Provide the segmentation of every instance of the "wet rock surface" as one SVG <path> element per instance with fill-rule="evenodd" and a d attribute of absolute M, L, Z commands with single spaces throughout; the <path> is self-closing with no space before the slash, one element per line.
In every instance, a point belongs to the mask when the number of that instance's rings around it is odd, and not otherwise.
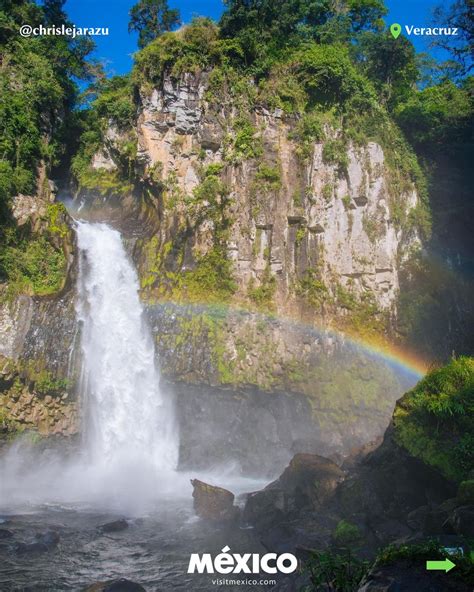
<path fill-rule="evenodd" d="M 60 542 L 60 537 L 59 533 L 53 530 L 49 530 L 45 532 L 35 535 L 34 541 L 27 543 L 18 543 L 14 548 L 16 553 L 20 555 L 34 553 L 42 553 L 54 550 Z"/>
<path fill-rule="evenodd" d="M 124 530 L 128 528 L 129 525 L 126 519 L 120 519 L 114 521 L 103 524 L 98 527 L 98 530 L 104 533 L 119 532 Z"/>
<path fill-rule="evenodd" d="M 191 483 L 193 487 L 193 492 L 194 508 L 197 515 L 203 519 L 215 522 L 237 522 L 239 515 L 239 508 L 233 505 L 235 497 L 233 493 L 226 489 L 206 483 L 197 479 L 192 479 Z"/>
<path fill-rule="evenodd" d="M 302 453 L 294 456 L 289 465 L 278 479 L 270 484 L 262 491 L 249 494 L 246 503 L 243 516 L 245 521 L 263 528 L 267 525 L 274 525 L 285 520 L 298 517 L 303 512 L 313 512 L 320 509 L 334 492 L 337 486 L 343 479 L 344 473 L 335 463 L 323 457 L 306 453 Z"/>
<path fill-rule="evenodd" d="M 167 386 L 176 397 L 177 410 L 180 427 L 180 468 L 184 470 L 197 470 L 220 464 L 239 466 L 244 474 L 267 475 L 273 477 L 281 471 L 293 455 L 291 450 L 299 434 L 315 434 L 315 429 L 311 419 L 309 405 L 303 396 L 276 392 L 269 393 L 250 388 L 226 389 L 179 383 Z"/>

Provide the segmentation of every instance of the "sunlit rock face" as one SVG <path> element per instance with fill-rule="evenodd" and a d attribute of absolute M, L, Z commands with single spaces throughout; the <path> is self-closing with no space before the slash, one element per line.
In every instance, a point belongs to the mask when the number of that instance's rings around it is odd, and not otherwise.
<path fill-rule="evenodd" d="M 395 194 L 401 209 L 406 213 L 416 207 L 418 200 L 416 190 L 391 187 L 383 149 L 373 141 L 359 147 L 349 144 L 345 151 L 343 168 L 324 157 L 324 142 L 315 142 L 309 155 L 302 162 L 296 141 L 291 139 L 297 123 L 295 118 L 261 108 L 247 114 L 255 131 L 255 143 L 262 145 L 259 157 L 233 162 L 229 155 L 229 139 L 235 136 L 236 109 L 231 106 L 217 105 L 206 101 L 207 74 L 183 76 L 179 81 L 166 78 L 161 88 L 142 93 L 140 114 L 136 129 L 138 145 L 137 158 L 145 170 L 157 170 L 168 192 L 190 197 L 201 182 L 203 168 L 220 163 L 224 165 L 223 180 L 230 190 L 229 208 L 231 223 L 226 244 L 241 297 L 246 295 L 250 283 L 261 284 L 268 269 L 278 282 L 275 297 L 278 310 L 291 309 L 296 305 L 294 284 L 310 270 L 317 270 L 321 281 L 332 291 L 339 285 L 357 295 L 370 294 L 380 309 L 393 312 L 399 286 L 399 263 L 418 241 L 415 231 L 401 231 L 394 222 L 390 206 Z M 162 245 L 168 242 L 184 217 L 189 216 L 184 200 L 176 199 L 168 209 L 165 202 L 159 235 Z M 186 249 L 196 255 L 205 253 L 210 247 L 214 227 L 211 220 L 205 220 L 193 228 L 186 240 Z M 276 174 L 273 181 L 262 175 L 262 165 Z M 119 141 L 115 131 L 107 141 L 112 146 Z M 149 271 L 146 261 L 141 260 L 142 273 L 145 277 Z M 337 142 L 339 132 L 329 131 Z"/>

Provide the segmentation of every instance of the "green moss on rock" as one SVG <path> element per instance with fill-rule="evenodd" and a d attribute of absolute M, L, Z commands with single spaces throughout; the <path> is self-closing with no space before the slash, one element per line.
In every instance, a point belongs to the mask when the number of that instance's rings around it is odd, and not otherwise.
<path fill-rule="evenodd" d="M 474 358 L 460 357 L 451 361 L 447 366 L 432 371 L 413 389 L 406 394 L 398 403 L 394 413 L 395 440 L 412 455 L 419 458 L 429 465 L 438 470 L 448 479 L 459 482 L 469 479 L 474 468 Z"/>

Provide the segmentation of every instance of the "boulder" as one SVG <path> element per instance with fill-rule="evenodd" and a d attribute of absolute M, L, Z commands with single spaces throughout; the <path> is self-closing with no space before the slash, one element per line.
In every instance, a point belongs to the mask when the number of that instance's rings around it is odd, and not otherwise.
<path fill-rule="evenodd" d="M 219 522 L 224 521 L 232 521 L 237 519 L 239 515 L 239 508 L 233 505 L 235 497 L 233 493 L 223 488 L 211 485 L 197 479 L 192 479 L 191 483 L 193 487 L 194 508 L 198 516 L 206 520 Z"/>
<path fill-rule="evenodd" d="M 60 535 L 55 531 L 49 530 L 45 532 L 35 535 L 35 541 L 28 543 L 18 543 L 15 548 L 16 553 L 18 554 L 41 553 L 50 551 L 56 548 L 60 540 Z"/>
<path fill-rule="evenodd" d="M 243 518 L 245 522 L 263 529 L 268 528 L 285 520 L 287 509 L 287 505 L 285 493 L 282 489 L 273 488 L 275 489 L 266 489 L 248 494 L 245 505 L 243 514 Z"/>
<path fill-rule="evenodd" d="M 3 539 L 12 538 L 14 534 L 11 530 L 2 528 L 0 528 L 0 539 Z"/>
<path fill-rule="evenodd" d="M 344 472 L 332 461 L 318 455 L 306 453 L 299 453 L 294 456 L 289 465 L 278 479 L 270 484 L 263 490 L 248 494 L 243 515 L 245 521 L 261 529 L 265 529 L 286 520 L 291 517 L 296 517 L 302 512 L 318 510 L 329 499 L 344 476 Z"/>
<path fill-rule="evenodd" d="M 101 532 L 106 533 L 119 532 L 128 528 L 128 522 L 124 519 L 119 519 L 117 520 L 103 524 L 98 527 Z"/>
<path fill-rule="evenodd" d="M 307 508 L 313 510 L 319 509 L 323 503 L 327 501 L 343 478 L 345 474 L 335 463 L 328 459 L 315 454 L 301 453 L 296 454 L 275 484 L 277 488 L 282 489 L 285 493 L 289 509 L 301 510 Z M 272 488 L 274 483 L 267 487 Z"/>
<path fill-rule="evenodd" d="M 452 513 L 447 520 L 447 524 L 451 527 L 454 533 L 468 537 L 474 537 L 474 505 L 467 505 L 456 508 Z"/>

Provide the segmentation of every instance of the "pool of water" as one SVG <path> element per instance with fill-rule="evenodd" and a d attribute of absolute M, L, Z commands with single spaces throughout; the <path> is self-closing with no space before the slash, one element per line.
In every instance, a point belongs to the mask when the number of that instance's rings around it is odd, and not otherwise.
<path fill-rule="evenodd" d="M 187 502 L 167 499 L 146 515 L 130 517 L 80 505 L 66 505 L 44 504 L 40 506 L 16 508 L 14 512 L 3 511 L 0 527 L 13 531 L 13 537 L 0 540 L 0 591 L 5 592 L 42 592 L 79 591 L 96 582 L 124 577 L 139 583 L 149 592 L 176 590 L 206 591 L 213 590 L 256 590 L 255 585 L 213 585 L 214 575 L 186 573 L 191 553 L 209 553 L 216 555 L 227 545 L 236 553 L 265 553 L 253 530 L 236 526 L 220 527 L 202 521 L 195 516 L 190 498 Z M 16 544 L 32 542 L 37 533 L 43 533 L 51 528 L 59 533 L 60 541 L 56 548 L 45 552 L 20 554 L 15 550 Z M 128 528 L 119 532 L 102 533 L 99 526 L 124 516 L 128 522 Z M 267 590 L 273 586 L 259 585 L 256 589 Z"/>

